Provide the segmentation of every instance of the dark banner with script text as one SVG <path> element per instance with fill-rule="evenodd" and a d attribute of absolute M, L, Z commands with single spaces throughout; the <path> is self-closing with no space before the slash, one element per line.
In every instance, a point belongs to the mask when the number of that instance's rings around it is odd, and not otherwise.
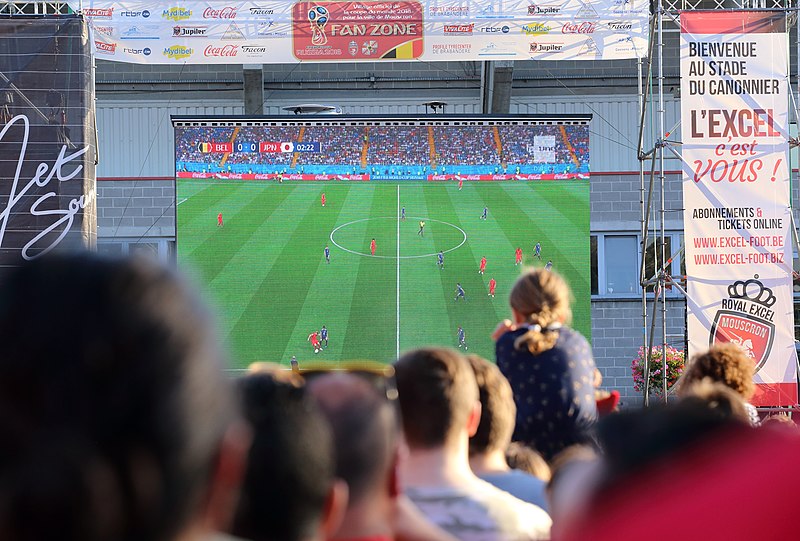
<path fill-rule="evenodd" d="M 56 249 L 71 249 L 94 246 L 96 241 L 96 144 L 92 63 L 88 29 L 82 17 L 58 17 L 16 18 L 0 20 L 0 207 L 0 268 L 7 269 Z"/>

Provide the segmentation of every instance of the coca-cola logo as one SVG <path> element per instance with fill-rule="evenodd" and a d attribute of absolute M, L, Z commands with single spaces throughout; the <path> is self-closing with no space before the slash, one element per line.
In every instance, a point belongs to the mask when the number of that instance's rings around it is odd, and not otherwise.
<path fill-rule="evenodd" d="M 203 17 L 207 19 L 232 19 L 236 18 L 237 12 L 237 8 L 235 7 L 226 6 L 221 9 L 206 8 L 203 13 Z"/>
<path fill-rule="evenodd" d="M 209 57 L 236 57 L 238 53 L 238 46 L 234 45 L 226 45 L 221 47 L 210 45 L 204 49 L 204 56 Z"/>
<path fill-rule="evenodd" d="M 565 23 L 562 27 L 562 34 L 587 34 L 594 33 L 596 28 L 596 23 L 592 22 L 584 21 L 586 22 L 574 23 Z"/>

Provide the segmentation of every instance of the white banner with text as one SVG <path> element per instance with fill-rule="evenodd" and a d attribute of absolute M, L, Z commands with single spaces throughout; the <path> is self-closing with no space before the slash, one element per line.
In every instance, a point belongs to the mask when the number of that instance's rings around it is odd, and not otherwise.
<path fill-rule="evenodd" d="M 644 57 L 647 53 L 649 9 L 644 0 L 603 0 L 586 2 L 582 0 L 510 0 L 503 2 L 488 0 L 413 0 L 309 1 L 291 2 L 271 0 L 240 1 L 182 0 L 172 2 L 85 0 L 80 6 L 73 0 L 71 7 L 82 12 L 94 30 L 93 41 L 98 58 L 122 62 L 150 64 L 352 62 L 413 60 L 438 61 L 515 60 L 606 60 Z"/>
<path fill-rule="evenodd" d="M 755 405 L 793 405 L 797 403 L 796 364 L 792 283 L 792 255 L 790 211 L 788 37 L 784 12 L 685 12 L 681 14 L 681 93 L 684 223 L 686 259 L 689 354 L 693 355 L 716 343 L 733 342 L 741 346 L 755 363 L 757 391 L 752 401 Z"/>

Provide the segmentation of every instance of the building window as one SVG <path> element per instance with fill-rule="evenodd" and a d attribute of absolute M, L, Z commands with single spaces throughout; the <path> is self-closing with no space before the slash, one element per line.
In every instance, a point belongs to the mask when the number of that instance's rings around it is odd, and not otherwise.
<path fill-rule="evenodd" d="M 623 297 L 640 296 L 639 276 L 641 268 L 641 235 L 626 233 L 596 233 L 590 237 L 591 261 L 591 293 L 596 296 Z M 660 246 L 657 239 L 649 238 L 646 250 L 645 279 L 651 279 L 662 266 Z M 681 255 L 673 253 L 673 247 L 681 245 L 682 237 L 680 233 L 668 233 L 665 239 L 667 258 L 674 258 L 666 271 L 675 277 L 677 272 L 684 274 Z M 677 295 L 677 291 L 672 288 L 667 293 Z M 659 256 L 657 265 L 653 254 Z M 653 292 L 653 287 L 649 286 L 647 290 Z"/>
<path fill-rule="evenodd" d="M 149 237 L 145 239 L 105 238 L 98 238 L 97 245 L 97 252 L 103 254 L 115 256 L 135 255 L 151 257 L 163 263 L 170 264 L 175 264 L 175 239 L 155 238 Z"/>

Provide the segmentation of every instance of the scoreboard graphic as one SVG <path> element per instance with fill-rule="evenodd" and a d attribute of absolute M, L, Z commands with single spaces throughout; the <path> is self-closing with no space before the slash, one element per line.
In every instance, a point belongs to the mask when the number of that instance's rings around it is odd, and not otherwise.
<path fill-rule="evenodd" d="M 202 154 L 219 153 L 224 153 L 228 154 L 239 153 L 292 153 L 296 152 L 317 153 L 322 152 L 322 146 L 320 142 L 262 142 L 238 141 L 234 142 L 229 141 L 223 142 L 202 142 L 198 143 L 198 149 Z"/>

